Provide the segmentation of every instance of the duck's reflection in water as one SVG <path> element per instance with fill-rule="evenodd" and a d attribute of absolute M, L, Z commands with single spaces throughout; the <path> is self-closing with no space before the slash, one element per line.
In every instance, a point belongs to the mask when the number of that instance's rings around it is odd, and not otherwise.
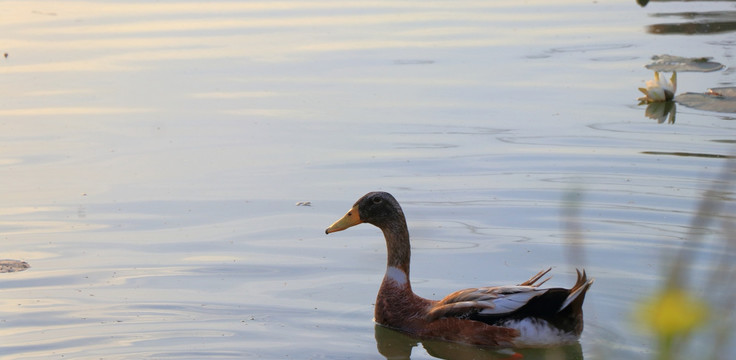
<path fill-rule="evenodd" d="M 456 360 L 543 360 L 583 360 L 582 348 L 579 343 L 571 345 L 543 348 L 515 349 L 493 349 L 436 340 L 421 340 L 410 336 L 404 333 L 375 324 L 375 335 L 378 351 L 388 360 L 410 359 L 413 347 L 421 344 L 430 355 L 439 359 Z"/>

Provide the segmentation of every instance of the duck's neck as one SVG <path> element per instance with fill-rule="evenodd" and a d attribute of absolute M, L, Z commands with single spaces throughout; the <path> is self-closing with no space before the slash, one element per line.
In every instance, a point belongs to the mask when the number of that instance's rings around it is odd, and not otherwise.
<path fill-rule="evenodd" d="M 424 314 L 432 302 L 413 293 L 409 279 L 410 247 L 409 236 L 403 216 L 400 220 L 388 227 L 382 227 L 387 244 L 387 269 L 376 300 L 375 311 L 375 321 L 385 326 L 401 329 L 409 332 L 421 329 L 424 323 Z"/>
<path fill-rule="evenodd" d="M 382 228 L 386 242 L 387 248 L 387 268 L 384 282 L 389 281 L 394 281 L 399 285 L 407 287 L 410 291 L 411 288 L 409 280 L 410 260 L 411 253 L 409 235 L 405 220 L 402 215 L 402 217 L 388 226 Z"/>

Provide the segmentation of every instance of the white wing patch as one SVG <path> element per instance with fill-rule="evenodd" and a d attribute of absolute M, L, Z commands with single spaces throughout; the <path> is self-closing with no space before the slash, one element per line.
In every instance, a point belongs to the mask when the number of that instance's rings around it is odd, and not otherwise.
<path fill-rule="evenodd" d="M 523 306 L 531 299 L 545 293 L 548 289 L 542 289 L 532 286 L 503 286 L 499 287 L 494 287 L 472 288 L 458 291 L 449 295 L 432 306 L 427 316 L 428 320 L 432 320 L 447 316 L 459 316 L 472 311 L 476 311 L 482 314 L 502 314 L 512 312 Z"/>
<path fill-rule="evenodd" d="M 512 312 L 527 304 L 531 299 L 545 293 L 546 289 L 531 288 L 530 290 L 526 289 L 522 292 L 513 292 L 504 294 L 500 297 L 493 300 L 494 308 L 485 308 L 478 313 L 483 314 L 500 314 Z"/>

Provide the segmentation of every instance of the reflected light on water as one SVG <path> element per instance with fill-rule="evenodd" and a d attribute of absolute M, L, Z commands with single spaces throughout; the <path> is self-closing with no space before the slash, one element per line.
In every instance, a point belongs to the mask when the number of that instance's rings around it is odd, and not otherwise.
<path fill-rule="evenodd" d="M 135 108 L 119 108 L 81 107 L 66 107 L 42 108 L 4 109 L 0 109 L 0 116 L 54 116 L 77 115 L 99 115 L 122 114 L 127 114 L 151 112 L 151 109 Z"/>
<path fill-rule="evenodd" d="M 253 98 L 263 98 L 279 96 L 280 94 L 275 92 L 261 91 L 253 91 L 245 92 L 241 91 L 239 92 L 219 92 L 197 93 L 190 95 L 194 98 L 217 99 L 230 99 Z"/>
<path fill-rule="evenodd" d="M 383 2 L 369 3 L 290 2 L 282 3 L 201 3 L 179 2 L 161 4 L 145 4 L 65 2 L 63 8 L 54 2 L 29 3 L 19 2 L 8 8 L 13 12 L 6 17 L 14 20 L 0 25 L 9 40 L 2 45 L 12 50 L 10 60 L 0 68 L 0 74 L 50 72 L 89 71 L 104 72 L 144 70 L 149 62 L 188 59 L 248 58 L 269 61 L 293 61 L 300 56 L 314 56 L 313 52 L 419 48 L 483 48 L 503 45 L 507 46 L 543 44 L 550 35 L 548 29 L 538 24 L 546 22 L 566 22 L 569 15 L 539 11 L 513 12 L 520 5 L 512 2 L 490 3 L 466 2 L 449 4 L 425 3 L 420 7 Z M 569 23 L 566 28 L 569 34 L 581 33 L 605 35 L 627 30 L 623 28 L 580 27 Z M 284 35 L 285 29 L 303 28 L 309 31 L 303 36 Z M 44 62 L 33 61 L 38 57 L 29 56 L 40 49 L 57 56 L 43 56 Z M 522 5 L 530 10 L 546 3 L 537 1 Z M 140 19 L 139 14 L 164 17 L 153 20 Z M 358 36 L 365 29 L 370 29 L 372 36 Z M 21 26 L 24 31 L 16 33 L 15 28 Z M 459 23 L 450 28 L 445 23 Z M 65 41 L 52 41 L 61 36 Z M 337 31 L 330 28 L 355 30 Z"/>

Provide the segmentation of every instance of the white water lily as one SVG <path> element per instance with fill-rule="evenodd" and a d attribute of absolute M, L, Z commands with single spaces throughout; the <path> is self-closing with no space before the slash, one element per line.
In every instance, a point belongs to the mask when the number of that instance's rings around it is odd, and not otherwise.
<path fill-rule="evenodd" d="M 654 71 L 655 76 L 653 80 L 648 80 L 646 83 L 646 88 L 638 88 L 645 96 L 638 99 L 640 101 L 648 103 L 672 101 L 676 91 L 677 83 L 676 72 L 673 73 L 670 79 L 666 79 L 664 76 L 660 76 L 659 72 Z"/>

